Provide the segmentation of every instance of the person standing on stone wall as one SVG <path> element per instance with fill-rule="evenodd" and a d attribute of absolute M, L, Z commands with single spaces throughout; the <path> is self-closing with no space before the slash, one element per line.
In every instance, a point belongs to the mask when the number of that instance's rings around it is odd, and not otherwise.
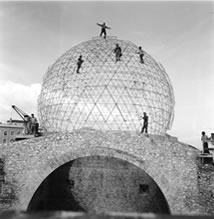
<path fill-rule="evenodd" d="M 24 115 L 24 134 L 31 134 L 31 120 L 30 116 L 26 115 Z"/>
<path fill-rule="evenodd" d="M 137 53 L 139 54 L 140 59 L 140 63 L 144 64 L 144 59 L 143 58 L 144 54 L 144 50 L 143 52 L 141 45 L 138 49 L 139 49 Z"/>
<path fill-rule="evenodd" d="M 145 111 L 143 114 L 143 118 L 141 115 L 141 117 L 144 121 L 143 126 L 141 130 L 141 133 L 144 133 L 144 129 L 146 134 L 148 133 L 148 122 L 149 118 L 147 114 L 146 113 Z"/>
<path fill-rule="evenodd" d="M 37 134 L 37 129 L 36 131 L 38 122 L 37 120 L 35 116 L 34 118 L 34 114 L 31 114 L 31 134 Z"/>
<path fill-rule="evenodd" d="M 77 62 L 77 68 L 76 73 L 79 73 L 79 71 L 81 67 L 81 66 L 84 61 L 82 58 L 82 55 L 80 55 Z"/>
<path fill-rule="evenodd" d="M 210 153 L 208 149 L 208 145 L 209 139 L 205 132 L 203 130 L 202 132 L 201 135 L 202 133 L 201 140 L 203 144 L 203 153 Z"/>
<path fill-rule="evenodd" d="M 100 36 L 101 38 L 103 33 L 104 35 L 104 39 L 106 39 L 106 34 L 107 36 L 106 31 L 106 29 L 112 29 L 110 27 L 106 26 L 105 22 L 102 24 L 97 23 L 98 26 L 101 26 L 101 31 Z"/>
<path fill-rule="evenodd" d="M 122 55 L 122 50 L 120 46 L 118 45 L 120 44 L 116 44 L 116 48 L 115 46 L 114 52 L 116 57 L 116 63 L 118 60 L 119 62 Z"/>

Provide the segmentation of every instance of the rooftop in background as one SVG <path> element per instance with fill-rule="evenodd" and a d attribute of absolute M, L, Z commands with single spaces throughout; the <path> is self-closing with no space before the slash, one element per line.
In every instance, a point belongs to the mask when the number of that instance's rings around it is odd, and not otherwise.
<path fill-rule="evenodd" d="M 23 121 L 21 120 L 11 120 L 13 121 L 9 120 L 8 119 L 7 123 L 4 123 L 0 122 L 0 127 L 8 127 L 6 128 L 12 127 L 10 128 L 15 127 L 13 128 L 19 127 L 23 127 Z"/>
<path fill-rule="evenodd" d="M 24 128 L 23 124 L 19 123 L 7 122 L 9 123 L 0 123 L 0 145 L 2 144 L 6 144 L 8 145 L 13 142 L 15 141 L 17 135 L 23 134 L 22 133 L 24 129 Z M 10 119 L 9 121 L 11 121 Z"/>

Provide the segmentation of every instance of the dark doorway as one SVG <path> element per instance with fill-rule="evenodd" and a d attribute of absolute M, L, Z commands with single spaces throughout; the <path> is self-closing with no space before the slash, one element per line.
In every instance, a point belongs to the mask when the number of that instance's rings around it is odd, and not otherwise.
<path fill-rule="evenodd" d="M 148 212 L 170 214 L 170 211 L 166 199 L 158 186 L 152 178 L 144 171 L 132 164 L 126 161 L 112 157 L 96 156 L 92 156 L 88 157 L 82 157 L 67 163 L 59 167 L 46 178 L 39 187 L 32 198 L 27 211 L 38 210 L 58 210 L 81 211 L 96 213 L 99 213 L 104 211 L 125 212 Z"/>
<path fill-rule="evenodd" d="M 54 171 L 44 180 L 35 193 L 29 205 L 28 210 L 28 211 L 35 210 L 64 210 L 81 211 L 85 211 L 78 204 L 75 200 L 72 194 L 69 189 L 71 185 L 69 181 L 68 174 L 73 162 L 72 161 L 70 162 L 65 164 L 58 168 Z"/>

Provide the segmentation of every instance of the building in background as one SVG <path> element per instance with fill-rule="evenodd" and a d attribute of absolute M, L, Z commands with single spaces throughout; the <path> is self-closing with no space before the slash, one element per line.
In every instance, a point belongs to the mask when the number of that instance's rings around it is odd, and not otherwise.
<path fill-rule="evenodd" d="M 18 122 L 16 123 L 17 122 L 12 122 L 8 121 L 7 123 L 1 123 L 0 126 L 0 144 L 8 144 L 15 141 L 16 136 L 22 134 L 24 129 L 23 123 Z"/>

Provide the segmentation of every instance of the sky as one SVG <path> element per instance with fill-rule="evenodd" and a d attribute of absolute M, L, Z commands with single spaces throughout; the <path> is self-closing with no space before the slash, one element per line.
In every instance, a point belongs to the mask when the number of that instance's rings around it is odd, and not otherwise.
<path fill-rule="evenodd" d="M 175 101 L 175 118 L 171 129 L 168 134 L 178 137 L 179 141 L 189 144 L 198 148 L 202 148 L 200 140 L 201 131 L 205 131 L 209 135 L 214 132 L 214 72 L 214 64 L 213 60 L 214 54 L 214 1 L 208 1 L 134 1 L 53 1 L 32 2 L 26 1 L 1 1 L 0 6 L 0 121 L 4 122 L 11 117 L 15 119 L 19 118 L 16 112 L 12 110 L 11 105 L 16 105 L 28 114 L 34 113 L 37 117 L 37 98 L 40 93 L 43 77 L 48 67 L 52 64 L 64 53 L 77 44 L 99 35 L 101 29 L 95 24 L 104 22 L 112 28 L 106 33 L 122 40 L 129 40 L 137 45 L 141 45 L 143 49 L 164 66 L 174 89 Z"/>

